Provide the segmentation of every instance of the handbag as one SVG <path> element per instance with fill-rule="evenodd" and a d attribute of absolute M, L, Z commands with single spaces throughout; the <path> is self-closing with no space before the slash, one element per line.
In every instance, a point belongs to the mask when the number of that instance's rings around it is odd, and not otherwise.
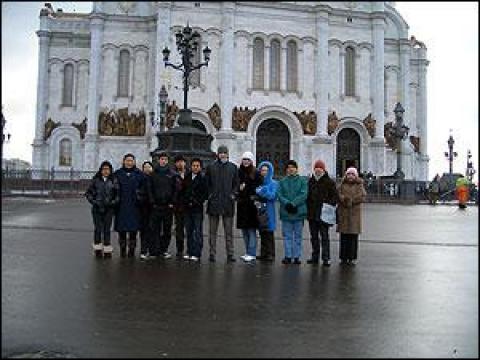
<path fill-rule="evenodd" d="M 268 215 L 266 203 L 261 202 L 259 201 L 255 201 L 255 206 L 257 210 L 257 216 L 258 226 L 259 230 L 263 230 L 268 229 Z"/>
<path fill-rule="evenodd" d="M 333 206 L 327 203 L 323 203 L 321 213 L 320 219 L 324 222 L 330 225 L 332 225 L 336 224 L 336 206 Z"/>

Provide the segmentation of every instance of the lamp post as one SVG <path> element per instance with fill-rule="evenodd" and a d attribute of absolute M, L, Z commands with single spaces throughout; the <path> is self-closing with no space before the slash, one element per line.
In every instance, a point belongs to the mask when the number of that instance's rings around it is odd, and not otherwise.
<path fill-rule="evenodd" d="M 396 141 L 397 165 L 397 169 L 394 174 L 394 177 L 403 180 L 405 176 L 401 168 L 401 144 L 402 140 L 406 139 L 408 134 L 409 128 L 403 124 L 403 116 L 405 111 L 401 104 L 397 103 L 393 111 L 395 115 L 395 123 L 390 130 L 390 134 Z"/>
<path fill-rule="evenodd" d="M 472 182 L 473 177 L 476 172 L 474 168 L 473 169 L 473 164 L 471 160 L 471 156 L 472 157 L 470 149 L 468 149 L 467 156 L 467 163 L 466 176 L 470 183 L 471 182 Z"/>
<path fill-rule="evenodd" d="M 169 129 L 164 132 L 166 101 L 168 94 L 163 86 L 159 94 L 160 115 L 160 122 L 162 131 L 157 132 L 158 146 L 151 154 L 153 161 L 157 159 L 159 153 L 165 152 L 171 157 L 181 153 L 188 161 L 193 157 L 198 157 L 204 161 L 209 161 L 215 159 L 215 153 L 211 151 L 211 143 L 213 139 L 212 135 L 207 134 L 192 126 L 192 112 L 188 107 L 188 100 L 189 82 L 190 76 L 193 71 L 198 71 L 201 67 L 208 66 L 210 59 L 211 50 L 206 46 L 203 50 L 204 62 L 194 65 L 192 61 L 200 45 L 199 43 L 200 35 L 197 31 L 193 31 L 188 24 L 184 29 L 176 34 L 176 43 L 178 51 L 181 56 L 181 63 L 175 64 L 169 62 L 170 51 L 167 46 L 162 51 L 165 67 L 171 67 L 183 73 L 183 109 L 178 110 L 178 126 Z"/>
<path fill-rule="evenodd" d="M 1 115 L 1 134 L 2 138 L 1 149 L 0 157 L 2 161 L 2 168 L 3 166 L 3 147 L 4 143 L 8 143 L 10 141 L 11 135 L 10 133 L 5 134 L 4 127 L 5 129 L 6 121 L 3 114 L 3 110 L 2 108 Z"/>
<path fill-rule="evenodd" d="M 453 173 L 453 162 L 454 158 L 458 156 L 457 152 L 454 152 L 453 150 L 453 146 L 455 142 L 452 135 L 452 130 L 450 130 L 450 135 L 447 143 L 448 143 L 449 152 L 444 152 L 445 157 L 448 159 L 449 163 L 449 174 L 452 175 Z"/>

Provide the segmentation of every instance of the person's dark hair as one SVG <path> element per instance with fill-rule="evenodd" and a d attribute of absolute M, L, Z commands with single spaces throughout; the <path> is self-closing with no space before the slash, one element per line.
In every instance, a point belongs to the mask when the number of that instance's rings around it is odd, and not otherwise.
<path fill-rule="evenodd" d="M 289 166 L 293 166 L 298 169 L 298 165 L 296 161 L 294 160 L 289 160 L 286 164 L 285 168 L 287 168 Z"/>
<path fill-rule="evenodd" d="M 94 177 L 101 178 L 102 176 L 101 172 L 103 167 L 106 166 L 108 166 L 110 169 L 110 173 L 108 177 L 109 179 L 113 178 L 113 168 L 112 164 L 108 161 L 104 160 L 101 164 L 98 171 L 97 172 Z"/>
<path fill-rule="evenodd" d="M 191 163 L 192 165 L 194 162 L 198 162 L 200 165 L 200 167 L 203 167 L 203 163 L 201 159 L 196 157 L 194 158 L 192 158 Z"/>
<path fill-rule="evenodd" d="M 153 170 L 153 166 L 154 167 L 152 162 L 147 160 L 148 161 L 144 161 L 142 164 L 142 172 L 144 169 L 144 165 L 149 164 L 152 168 Z"/>
<path fill-rule="evenodd" d="M 181 160 L 186 161 L 186 160 L 183 155 L 179 154 L 174 157 L 174 162 L 180 161 Z"/>
<path fill-rule="evenodd" d="M 169 158 L 168 154 L 166 152 L 162 152 L 158 154 L 158 159 L 162 158 L 160 157 L 165 157 Z"/>
<path fill-rule="evenodd" d="M 135 161 L 135 157 L 132 153 L 128 153 L 124 155 L 123 160 L 123 161 L 128 157 L 130 157 L 134 159 Z"/>

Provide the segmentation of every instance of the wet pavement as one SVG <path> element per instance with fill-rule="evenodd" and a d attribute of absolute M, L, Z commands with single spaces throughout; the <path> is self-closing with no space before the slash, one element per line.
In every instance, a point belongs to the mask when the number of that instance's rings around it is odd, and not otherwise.
<path fill-rule="evenodd" d="M 22 353 L 55 352 L 77 357 L 412 357 L 478 357 L 478 207 L 470 207 L 465 211 L 449 206 L 366 204 L 364 208 L 364 233 L 360 236 L 359 261 L 355 267 L 343 267 L 338 264 L 338 235 L 332 230 L 331 254 L 333 262 L 329 269 L 306 264 L 282 266 L 283 244 L 279 232 L 276 238 L 276 263 L 248 265 L 238 261 L 234 264 L 226 264 L 223 231 L 220 225 L 217 247 L 217 263 L 207 263 L 208 241 L 205 237 L 202 264 L 171 260 L 141 261 L 137 259 L 119 259 L 116 235 L 112 237 L 116 252 L 112 260 L 97 260 L 92 256 L 90 211 L 84 200 L 3 199 L 2 204 L 2 357 Z M 303 261 L 311 252 L 308 232 L 305 225 Z M 243 255 L 243 241 L 236 230 L 235 250 L 236 256 Z M 175 251 L 173 238 L 169 250 Z"/>

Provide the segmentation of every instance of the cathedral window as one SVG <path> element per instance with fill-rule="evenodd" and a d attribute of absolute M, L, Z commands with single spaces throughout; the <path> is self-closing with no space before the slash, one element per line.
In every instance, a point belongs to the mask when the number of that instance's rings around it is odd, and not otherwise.
<path fill-rule="evenodd" d="M 350 46 L 346 48 L 345 63 L 345 96 L 355 96 L 355 50 Z"/>
<path fill-rule="evenodd" d="M 70 108 L 73 104 L 73 83 L 74 69 L 72 64 L 66 64 L 64 67 L 63 76 L 64 74 L 63 85 L 63 94 L 62 105 L 65 106 L 70 106 Z"/>
<path fill-rule="evenodd" d="M 197 44 L 193 51 L 192 65 L 197 66 L 201 61 L 201 38 L 197 39 Z M 200 85 L 200 73 L 201 69 L 197 69 L 197 70 L 192 71 L 189 78 L 190 86 L 195 87 L 199 87 Z"/>
<path fill-rule="evenodd" d="M 277 40 L 272 40 L 270 45 L 270 90 L 280 90 L 280 42 Z"/>
<path fill-rule="evenodd" d="M 253 89 L 264 89 L 264 44 L 263 39 L 257 38 L 254 40 L 253 51 Z"/>
<path fill-rule="evenodd" d="M 72 164 L 72 144 L 71 140 L 67 139 L 62 139 L 59 145 L 60 149 L 59 154 L 59 165 L 62 166 L 71 166 Z"/>
<path fill-rule="evenodd" d="M 298 69 L 297 60 L 297 45 L 295 41 L 291 40 L 287 43 L 287 61 L 286 65 L 287 69 L 287 91 L 297 91 L 297 73 Z"/>
<path fill-rule="evenodd" d="M 129 97 L 129 91 L 130 69 L 130 54 L 128 50 L 121 50 L 120 53 L 119 63 L 118 82 L 118 97 Z"/>

